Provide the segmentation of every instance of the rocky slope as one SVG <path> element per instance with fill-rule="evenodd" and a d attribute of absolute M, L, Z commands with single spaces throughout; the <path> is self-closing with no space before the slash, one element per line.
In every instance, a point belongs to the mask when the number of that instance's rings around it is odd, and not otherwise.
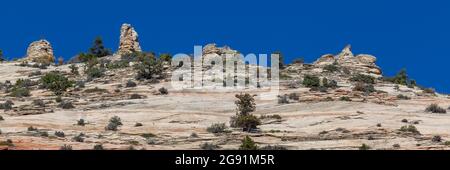
<path fill-rule="evenodd" d="M 74 64 L 78 67 L 79 74 L 74 73 L 72 65 L 50 66 L 43 68 L 30 67 L 19 62 L 4 62 L 0 64 L 0 105 L 2 110 L 0 114 L 0 149 L 23 150 L 57 150 L 64 146 L 70 146 L 74 149 L 79 150 L 99 148 L 100 144 L 105 149 L 147 149 L 151 150 L 200 149 L 207 143 L 220 149 L 237 149 L 245 135 L 249 135 L 260 147 L 273 146 L 295 150 L 324 149 L 360 149 L 363 144 L 371 149 L 449 149 L 450 131 L 450 115 L 429 113 L 425 110 L 431 103 L 447 109 L 450 104 L 449 96 L 432 92 L 416 86 L 395 84 L 382 78 L 381 69 L 375 64 L 376 58 L 370 55 L 353 55 L 349 45 L 339 55 L 325 55 L 312 64 L 291 64 L 281 71 L 280 99 L 262 100 L 256 96 L 256 110 L 254 114 L 262 119 L 262 124 L 257 131 L 250 133 L 244 132 L 240 129 L 231 128 L 225 133 L 213 134 L 207 131 L 208 127 L 215 123 L 229 123 L 230 117 L 236 115 L 235 94 L 241 92 L 253 94 L 259 96 L 268 91 L 264 88 L 235 91 L 206 91 L 191 89 L 177 90 L 172 87 L 170 78 L 159 80 L 135 80 L 137 73 L 133 66 L 115 67 L 107 67 L 103 76 L 87 81 L 88 76 L 83 63 Z M 72 81 L 78 82 L 59 97 L 52 92 L 41 87 L 40 79 L 47 73 L 57 71 Z M 221 57 L 221 54 L 239 54 L 228 47 L 219 48 L 214 45 L 209 45 L 204 48 L 205 57 Z M 105 129 L 113 116 L 120 117 L 122 124 L 116 131 Z M 122 44 L 127 52 L 138 51 L 137 34 L 131 40 L 131 46 Z M 359 75 L 368 75 L 374 77 L 373 81 L 361 87 L 361 82 L 353 77 Z M 313 87 L 303 82 L 311 76 L 317 76 L 321 82 Z M 30 94 L 22 96 L 12 93 L 23 86 L 29 89 Z M 171 73 L 176 67 L 165 66 L 165 73 Z M 108 56 L 101 60 L 118 60 L 117 56 Z M 161 87 L 167 88 L 168 94 L 160 92 Z M 337 82 L 332 87 L 330 82 Z"/>

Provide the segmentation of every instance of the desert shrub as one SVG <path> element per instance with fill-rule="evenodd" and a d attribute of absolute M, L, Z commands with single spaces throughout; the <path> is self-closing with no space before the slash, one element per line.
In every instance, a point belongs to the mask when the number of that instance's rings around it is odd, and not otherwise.
<path fill-rule="evenodd" d="M 369 150 L 372 148 L 366 144 L 362 144 L 359 148 L 359 150 Z"/>
<path fill-rule="evenodd" d="M 141 134 L 140 136 L 147 139 L 149 138 L 153 138 L 157 136 L 156 135 L 152 133 L 143 133 L 145 134 Z"/>
<path fill-rule="evenodd" d="M 386 81 L 397 84 L 401 85 L 405 85 L 409 87 L 409 88 L 413 88 L 417 85 L 415 80 L 410 80 L 407 74 L 406 69 L 403 69 L 399 71 L 396 76 L 392 77 L 384 77 L 383 79 Z"/>
<path fill-rule="evenodd" d="M 0 146 L 4 145 L 10 147 L 14 147 L 14 144 L 12 140 L 10 139 L 5 140 L 7 141 L 2 141 L 0 142 Z"/>
<path fill-rule="evenodd" d="M 275 119 L 279 120 L 283 118 L 279 115 L 277 114 L 273 115 L 264 115 L 260 116 L 260 119 Z"/>
<path fill-rule="evenodd" d="M 239 150 L 257 150 L 258 148 L 258 147 L 254 141 L 248 136 L 246 136 L 242 141 L 242 143 L 240 147 L 239 146 Z"/>
<path fill-rule="evenodd" d="M 305 63 L 305 59 L 302 57 L 300 57 L 293 60 L 294 65 L 295 64 L 304 64 Z"/>
<path fill-rule="evenodd" d="M 333 80 L 329 81 L 327 78 L 323 78 L 322 81 L 323 87 L 330 88 L 334 89 L 338 87 L 337 81 Z"/>
<path fill-rule="evenodd" d="M 268 145 L 266 146 L 262 147 L 258 150 L 288 150 L 285 146 L 277 145 Z"/>
<path fill-rule="evenodd" d="M 137 123 L 136 122 L 135 127 L 142 127 L 144 125 L 141 123 Z"/>
<path fill-rule="evenodd" d="M 163 87 L 158 90 L 161 95 L 168 95 L 169 93 L 167 89 Z"/>
<path fill-rule="evenodd" d="M 320 78 L 316 76 L 309 75 L 305 75 L 305 76 L 302 83 L 304 86 L 309 88 L 314 87 L 319 87 L 320 85 Z"/>
<path fill-rule="evenodd" d="M 3 121 L 4 119 L 0 114 L 0 121 Z M 1 134 L 1 133 L 0 132 L 0 134 Z"/>
<path fill-rule="evenodd" d="M 73 141 L 78 142 L 84 142 L 84 137 L 86 136 L 82 133 L 81 133 L 77 135 L 72 138 Z"/>
<path fill-rule="evenodd" d="M 63 100 L 63 101 L 59 103 L 58 107 L 64 109 L 71 109 L 75 108 L 72 102 L 70 101 Z"/>
<path fill-rule="evenodd" d="M 135 87 L 138 85 L 136 83 L 131 80 L 128 80 L 127 84 L 126 82 L 126 87 L 129 88 Z"/>
<path fill-rule="evenodd" d="M 94 146 L 93 149 L 94 150 L 104 150 L 104 148 L 102 144 L 98 144 Z"/>
<path fill-rule="evenodd" d="M 108 93 L 108 90 L 99 88 L 98 87 L 94 87 L 96 88 L 88 89 L 84 90 L 85 93 Z"/>
<path fill-rule="evenodd" d="M 169 54 L 165 53 L 164 54 L 160 54 L 159 58 L 162 62 L 166 62 L 170 64 L 171 64 L 172 58 L 173 57 Z"/>
<path fill-rule="evenodd" d="M 27 131 L 38 131 L 38 129 L 32 126 L 31 126 L 27 128 Z"/>
<path fill-rule="evenodd" d="M 406 119 L 402 119 L 402 121 L 400 122 L 404 123 L 408 123 L 408 120 Z"/>
<path fill-rule="evenodd" d="M 71 145 L 67 145 L 65 144 L 59 148 L 61 149 L 59 150 L 73 150 L 72 146 Z"/>
<path fill-rule="evenodd" d="M 432 142 L 433 142 L 437 143 L 442 142 L 442 137 L 438 135 L 434 136 L 433 135 Z"/>
<path fill-rule="evenodd" d="M 331 65 L 327 65 L 322 69 L 325 71 L 333 73 L 339 71 L 340 69 L 338 66 L 334 64 L 329 64 Z"/>
<path fill-rule="evenodd" d="M 436 93 L 435 89 L 431 88 L 424 88 L 422 89 L 424 93 L 431 94 L 435 94 Z"/>
<path fill-rule="evenodd" d="M 78 72 L 79 69 L 77 65 L 73 64 L 72 63 L 69 67 L 71 71 L 70 70 L 71 74 L 78 75 L 79 75 L 79 70 Z"/>
<path fill-rule="evenodd" d="M 117 116 L 113 116 L 115 117 L 110 118 L 109 123 L 105 128 L 105 130 L 116 131 L 119 129 L 117 128 L 123 125 L 121 121 L 121 118 Z"/>
<path fill-rule="evenodd" d="M 6 60 L 3 54 L 3 52 L 0 48 L 0 62 L 2 62 Z"/>
<path fill-rule="evenodd" d="M 77 120 L 77 125 L 80 126 L 85 126 L 86 125 L 86 121 L 84 119 L 81 119 Z"/>
<path fill-rule="evenodd" d="M 87 76 L 87 80 L 90 81 L 94 80 L 92 79 L 100 78 L 104 76 L 106 70 L 103 68 L 97 66 L 93 66 L 88 68 L 87 68 L 85 72 Z"/>
<path fill-rule="evenodd" d="M 31 96 L 30 90 L 28 88 L 24 87 L 14 87 L 11 92 L 10 95 L 10 96 L 15 97 L 27 97 Z"/>
<path fill-rule="evenodd" d="M 46 106 L 44 101 L 41 99 L 37 99 L 32 101 L 34 102 L 33 103 L 35 106 L 44 107 Z"/>
<path fill-rule="evenodd" d="M 55 131 L 54 135 L 58 137 L 62 137 L 61 138 L 65 137 L 65 133 L 61 131 Z"/>
<path fill-rule="evenodd" d="M 257 128 L 257 126 L 261 125 L 261 122 L 259 118 L 253 115 L 241 115 L 234 118 L 231 119 L 233 120 L 229 123 L 233 123 L 234 127 L 239 127 L 243 128 L 243 131 L 250 131 Z"/>
<path fill-rule="evenodd" d="M 289 99 L 298 101 L 299 99 L 300 101 L 300 98 L 297 93 L 293 93 L 289 94 Z"/>
<path fill-rule="evenodd" d="M 376 92 L 376 91 L 373 85 L 371 84 L 357 83 L 353 89 L 354 91 L 358 91 L 367 93 L 371 93 Z"/>
<path fill-rule="evenodd" d="M 446 112 L 446 110 L 440 107 L 436 104 L 432 104 L 428 106 L 425 111 L 427 112 L 436 113 L 445 114 Z"/>
<path fill-rule="evenodd" d="M 144 97 L 138 94 L 132 94 L 130 97 L 130 99 L 141 99 Z"/>
<path fill-rule="evenodd" d="M 190 137 L 193 138 L 198 138 L 199 137 L 197 133 L 193 132 L 194 133 L 191 133 Z"/>
<path fill-rule="evenodd" d="M 215 150 L 220 149 L 220 146 L 219 146 L 215 144 L 210 143 L 206 142 L 208 143 L 204 143 L 200 145 L 200 148 L 203 150 Z"/>
<path fill-rule="evenodd" d="M 55 99 L 55 100 L 57 103 L 61 103 L 63 100 L 61 96 L 57 96 Z"/>
<path fill-rule="evenodd" d="M 45 137 L 49 137 L 49 136 L 48 132 L 44 131 L 45 132 L 40 132 L 40 136 Z"/>
<path fill-rule="evenodd" d="M 156 58 L 154 54 L 152 53 L 139 53 L 141 54 L 137 54 L 137 62 L 135 66 L 136 71 L 137 69 L 137 74 L 136 79 L 140 80 L 151 79 L 155 79 L 153 78 L 159 79 L 164 77 L 163 74 L 163 69 L 162 62 Z"/>
<path fill-rule="evenodd" d="M 226 132 L 227 126 L 226 127 L 225 123 L 215 123 L 217 124 L 213 124 L 207 128 L 207 132 L 216 134 L 221 133 L 222 133 Z"/>
<path fill-rule="evenodd" d="M 371 76 L 362 74 L 357 74 L 350 78 L 350 81 L 359 82 L 369 84 L 374 84 L 375 82 L 375 78 Z"/>
<path fill-rule="evenodd" d="M 290 103 L 288 99 L 288 95 L 281 95 L 283 96 L 278 96 L 278 104 L 289 104 Z"/>
<path fill-rule="evenodd" d="M 405 95 L 401 94 L 399 94 L 398 96 L 397 94 L 397 99 L 402 100 L 410 100 L 411 98 Z"/>
<path fill-rule="evenodd" d="M 407 132 L 416 134 L 420 134 L 420 133 L 414 125 L 409 125 L 407 126 L 402 126 L 399 130 L 402 132 Z"/>
<path fill-rule="evenodd" d="M 56 94 L 57 95 L 59 95 L 66 91 L 66 89 L 67 89 L 73 86 L 74 82 L 71 81 L 63 75 L 57 72 L 49 72 L 51 73 L 47 73 L 45 76 L 41 77 L 41 82 L 43 87 L 50 90 Z"/>
<path fill-rule="evenodd" d="M 342 96 L 342 98 L 341 96 L 339 100 L 342 101 L 352 101 L 350 97 L 346 96 Z"/>
<path fill-rule="evenodd" d="M 4 103 L 0 103 L 0 109 L 4 109 L 6 111 L 12 110 L 14 108 L 12 106 L 15 104 L 10 100 L 8 100 Z"/>
<path fill-rule="evenodd" d="M 29 74 L 29 77 L 39 76 L 42 75 L 42 72 L 39 70 L 35 71 L 33 71 L 33 72 Z"/>

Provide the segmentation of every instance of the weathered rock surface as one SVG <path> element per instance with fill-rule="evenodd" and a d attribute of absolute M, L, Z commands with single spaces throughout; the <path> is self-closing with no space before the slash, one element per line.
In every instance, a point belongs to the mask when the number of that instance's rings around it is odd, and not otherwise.
<path fill-rule="evenodd" d="M 27 54 L 25 59 L 24 60 L 28 61 L 46 63 L 50 63 L 55 61 L 53 50 L 53 49 L 50 43 L 46 40 L 40 40 L 38 41 L 32 42 L 29 46 L 27 50 Z"/>
<path fill-rule="evenodd" d="M 129 54 L 135 52 L 142 52 L 139 41 L 138 34 L 133 27 L 129 24 L 123 24 L 121 28 L 120 43 L 119 47 L 118 54 L 121 55 Z"/>
<path fill-rule="evenodd" d="M 351 50 L 351 45 L 348 45 L 343 49 L 341 53 L 335 56 L 328 54 L 321 57 L 314 63 L 314 66 L 318 67 L 322 67 L 327 65 L 334 64 L 336 61 L 340 66 L 344 67 L 353 72 L 372 75 L 372 76 L 377 77 L 381 76 L 382 72 L 380 68 L 376 65 L 376 61 L 377 61 L 376 57 L 371 55 L 366 54 L 362 54 L 356 56 L 356 58 Z"/>

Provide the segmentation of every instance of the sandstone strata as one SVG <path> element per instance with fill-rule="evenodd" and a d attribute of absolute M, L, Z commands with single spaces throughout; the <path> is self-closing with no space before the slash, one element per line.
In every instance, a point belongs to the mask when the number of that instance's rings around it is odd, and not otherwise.
<path fill-rule="evenodd" d="M 29 46 L 27 50 L 27 54 L 25 60 L 28 61 L 44 63 L 50 63 L 55 61 L 54 55 L 53 53 L 53 49 L 50 43 L 46 40 L 40 40 L 38 41 L 32 42 Z"/>
<path fill-rule="evenodd" d="M 129 24 L 123 24 L 121 28 L 120 43 L 119 47 L 118 54 L 121 55 L 129 54 L 135 52 L 142 52 L 139 41 L 138 34 L 133 27 Z"/>

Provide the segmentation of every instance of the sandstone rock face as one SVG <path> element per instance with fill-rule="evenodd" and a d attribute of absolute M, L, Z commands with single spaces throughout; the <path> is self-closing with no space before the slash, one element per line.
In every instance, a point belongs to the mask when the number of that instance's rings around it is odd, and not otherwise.
<path fill-rule="evenodd" d="M 32 42 L 29 46 L 27 50 L 27 54 L 25 59 L 24 60 L 28 61 L 46 63 L 50 63 L 55 61 L 53 50 L 53 49 L 50 43 L 46 40 L 40 40 L 38 41 Z"/>
<path fill-rule="evenodd" d="M 331 54 L 328 54 L 321 56 L 318 60 L 314 62 L 314 65 L 320 66 L 324 65 L 328 65 L 332 64 L 336 61 L 335 57 Z"/>
<path fill-rule="evenodd" d="M 347 45 L 337 57 L 338 63 L 340 63 L 340 64 L 345 62 L 348 61 L 348 60 L 353 58 L 354 56 L 351 50 L 351 45 Z"/>
<path fill-rule="evenodd" d="M 139 42 L 138 34 L 130 24 L 123 24 L 121 28 L 120 43 L 118 51 L 118 54 L 121 55 L 129 54 L 135 52 L 142 52 Z"/>
<path fill-rule="evenodd" d="M 210 54 L 225 55 L 223 54 L 231 54 L 235 55 L 238 54 L 238 51 L 234 50 L 227 46 L 221 47 L 217 47 L 217 45 L 215 44 L 209 44 L 205 46 L 204 46 L 203 50 L 203 54 L 205 55 Z"/>

